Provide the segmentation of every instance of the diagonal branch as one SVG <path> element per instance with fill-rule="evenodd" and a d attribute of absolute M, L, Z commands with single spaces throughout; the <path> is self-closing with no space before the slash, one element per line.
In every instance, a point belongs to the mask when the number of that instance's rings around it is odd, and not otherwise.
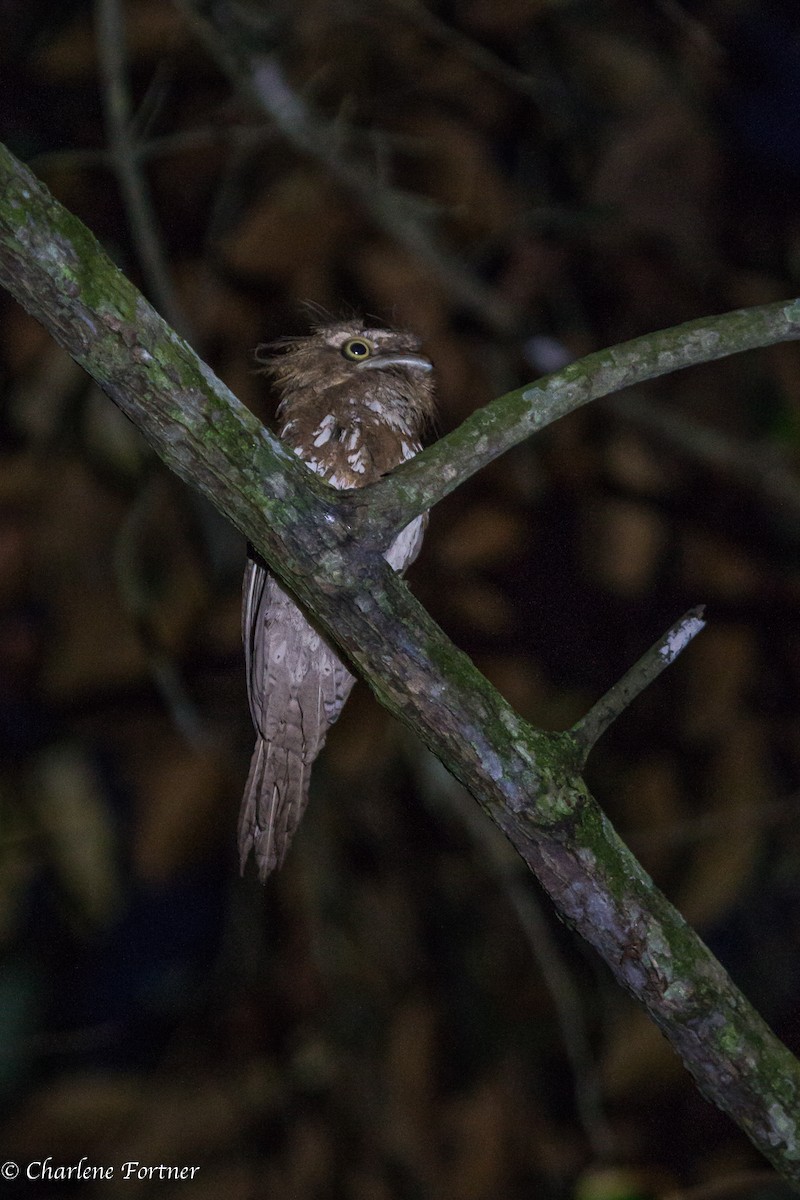
<path fill-rule="evenodd" d="M 414 23 L 424 34 L 451 49 L 478 70 L 497 81 L 510 90 L 517 92 L 546 107 L 551 118 L 555 114 L 561 116 L 566 104 L 565 89 L 554 82 L 541 80 L 541 69 L 534 75 L 514 67 L 485 46 L 462 32 L 454 25 L 448 24 L 418 0 L 390 0 L 390 7 Z"/>
<path fill-rule="evenodd" d="M 362 528 L 378 528 L 385 542 L 417 515 L 423 513 L 500 455 L 561 417 L 594 400 L 675 371 L 713 361 L 744 351 L 800 338 L 800 298 L 705 318 L 647 335 L 589 355 L 548 376 L 510 392 L 472 414 L 462 425 L 387 477 L 350 495 L 351 519 Z"/>
<path fill-rule="evenodd" d="M 571 731 L 581 752 L 582 766 L 594 745 L 613 722 L 635 698 L 669 666 L 705 626 L 704 610 L 701 606 L 690 610 L 661 637 L 590 710 L 587 714 L 574 725 Z"/>
<path fill-rule="evenodd" d="M 580 749 L 573 735 L 548 733 L 530 728 L 432 621 L 381 556 L 350 541 L 333 492 L 317 484 L 295 456 L 270 437 L 110 263 L 92 236 L 6 150 L 0 150 L 0 281 L 92 375 L 141 429 L 164 461 L 206 495 L 249 537 L 271 566 L 367 680 L 381 701 L 413 730 L 472 793 L 538 877 L 563 919 L 599 951 L 620 983 L 641 1001 L 681 1056 L 705 1095 L 731 1116 L 787 1179 L 800 1185 L 800 1064 L 771 1032 L 697 936 L 654 885 L 591 798 L 578 771 Z"/>

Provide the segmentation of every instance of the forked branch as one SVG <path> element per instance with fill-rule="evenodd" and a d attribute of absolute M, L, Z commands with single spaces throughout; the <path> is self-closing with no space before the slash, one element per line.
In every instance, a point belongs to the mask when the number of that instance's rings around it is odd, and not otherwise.
<path fill-rule="evenodd" d="M 722 967 L 650 880 L 586 790 L 579 770 L 588 746 L 632 690 L 629 686 L 571 733 L 553 734 L 529 727 L 438 628 L 377 551 L 348 539 L 345 505 L 247 412 L 110 263 L 92 236 L 6 151 L 0 147 L 0 280 L 135 421 L 164 461 L 212 500 L 243 532 L 369 683 L 381 701 L 417 734 L 477 799 L 539 879 L 563 918 L 599 951 L 620 983 L 640 1000 L 679 1053 L 705 1095 L 731 1116 L 784 1176 L 800 1186 L 800 1066 L 733 984 Z M 562 413 L 596 395 L 673 368 L 800 334 L 800 303 L 787 303 L 717 319 L 694 324 L 577 364 L 562 374 L 556 403 Z M 489 407 L 432 456 L 452 484 L 553 416 L 538 412 L 544 385 L 532 385 Z M 418 512 L 407 469 L 397 476 L 398 503 Z M 428 465 L 410 479 L 425 479 Z"/>

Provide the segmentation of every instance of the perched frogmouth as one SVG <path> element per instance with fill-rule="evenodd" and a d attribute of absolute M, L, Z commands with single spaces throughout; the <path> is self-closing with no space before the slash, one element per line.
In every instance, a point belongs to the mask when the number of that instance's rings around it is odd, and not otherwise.
<path fill-rule="evenodd" d="M 420 451 L 422 434 L 433 410 L 431 363 L 420 354 L 417 339 L 408 333 L 372 328 L 355 321 L 321 325 L 311 335 L 277 343 L 266 367 L 281 396 L 278 412 L 280 437 L 317 473 L 335 488 L 348 489 L 368 485 Z M 257 557 L 250 553 L 244 578 L 242 627 L 250 708 L 257 738 L 242 802 L 239 824 L 239 849 L 242 871 L 252 848 L 261 881 L 282 864 L 307 803 L 311 768 L 354 683 L 353 675 Z M 415 559 L 420 547 L 427 517 L 421 515 L 400 532 L 384 556 L 395 570 L 402 571 Z"/>

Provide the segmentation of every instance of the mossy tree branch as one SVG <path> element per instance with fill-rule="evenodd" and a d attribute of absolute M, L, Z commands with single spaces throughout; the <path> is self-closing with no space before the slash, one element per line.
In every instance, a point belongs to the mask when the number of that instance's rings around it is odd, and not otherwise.
<path fill-rule="evenodd" d="M 0 280 L 140 427 L 154 449 L 173 470 L 210 498 L 245 534 L 372 686 L 381 701 L 413 730 L 473 794 L 537 876 L 563 917 L 602 955 L 619 981 L 645 1005 L 709 1098 L 730 1115 L 787 1178 L 800 1185 L 800 1066 L 731 982 L 721 966 L 654 885 L 591 799 L 579 772 L 584 747 L 573 733 L 552 734 L 530 728 L 443 634 L 377 552 L 352 539 L 346 498 L 327 488 L 257 422 L 109 262 L 93 237 L 6 151 L 0 147 Z M 765 314 L 779 314 L 800 334 L 800 304 L 758 309 L 752 319 L 765 344 L 782 336 L 764 327 Z M 617 387 L 652 374 L 649 358 L 638 377 L 632 359 L 617 376 Z M 702 336 L 704 361 L 714 357 L 713 332 L 708 324 Z M 506 437 L 497 408 L 486 436 Z M 466 433 L 456 455 L 460 463 L 470 458 Z M 747 313 L 736 316 L 748 346 Z M 720 355 L 733 349 L 722 337 L 715 342 Z M 524 398 L 514 400 L 518 423 Z M 579 387 L 574 402 L 587 398 Z M 481 444 L 471 449 L 480 462 Z"/>
<path fill-rule="evenodd" d="M 704 608 L 700 606 L 689 611 L 677 622 L 612 687 L 573 727 L 571 731 L 579 748 L 581 767 L 585 762 L 592 748 L 610 725 L 651 682 L 664 670 L 671 665 L 688 644 L 705 627 Z"/>
<path fill-rule="evenodd" d="M 589 355 L 548 376 L 510 392 L 473 413 L 460 426 L 386 478 L 350 496 L 349 501 L 356 514 L 363 512 L 364 524 L 381 520 L 391 534 L 403 528 L 412 518 L 424 512 L 510 448 L 588 402 L 684 368 L 707 363 L 740 352 L 800 338 L 800 299 L 794 299 L 709 317 L 647 335 Z"/>

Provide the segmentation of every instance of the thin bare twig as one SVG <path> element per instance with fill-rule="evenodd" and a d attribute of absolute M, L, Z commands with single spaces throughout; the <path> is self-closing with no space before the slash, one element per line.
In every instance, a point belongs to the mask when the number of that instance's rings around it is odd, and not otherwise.
<path fill-rule="evenodd" d="M 241 30 L 237 30 L 235 12 L 228 12 L 224 28 L 211 24 L 206 14 L 200 14 L 193 0 L 176 0 L 188 23 L 237 90 L 270 116 L 284 137 L 302 153 L 321 162 L 337 182 L 355 196 L 378 227 L 424 262 L 453 299 L 504 337 L 516 332 L 519 322 L 516 310 L 476 274 L 465 269 L 459 257 L 448 254 L 419 219 L 419 205 L 381 182 L 362 161 L 342 149 L 341 128 L 320 119 L 290 85 L 277 58 L 251 53 Z"/>
<path fill-rule="evenodd" d="M 125 21 L 121 0 L 95 0 L 95 24 L 100 65 L 104 83 L 103 96 L 110 155 L 123 197 L 132 235 L 146 284 L 154 304 L 175 329 L 191 340 L 190 324 L 173 288 L 157 230 L 158 224 L 131 135 L 132 106 L 126 81 L 127 71 Z"/>
<path fill-rule="evenodd" d="M 417 0 L 389 0 L 389 5 L 410 19 L 428 36 L 449 47 L 487 76 L 493 78 L 509 89 L 528 97 L 547 108 L 549 116 L 564 109 L 566 101 L 565 89 L 543 83 L 534 77 L 510 65 L 484 46 L 441 19 Z"/>
<path fill-rule="evenodd" d="M 616 1140 L 604 1111 L 598 1072 L 579 990 L 542 910 L 538 897 L 514 850 L 433 755 L 420 755 L 418 749 L 409 761 L 424 797 L 432 808 L 446 808 L 465 828 L 474 845 L 481 867 L 489 873 L 516 914 L 521 930 L 551 998 L 573 1080 L 573 1090 L 578 1118 L 593 1152 L 599 1159 L 608 1161 L 616 1150 Z"/>
<path fill-rule="evenodd" d="M 800 482 L 795 465 L 783 450 L 772 442 L 749 442 L 698 421 L 685 410 L 679 411 L 651 400 L 643 394 L 632 389 L 622 394 L 607 396 L 602 402 L 604 407 L 658 445 L 659 450 L 669 447 L 685 458 L 726 474 L 730 479 L 753 492 L 757 500 L 772 507 L 776 520 L 782 528 L 792 528 L 800 539 Z M 526 346 L 526 357 L 532 367 L 548 373 L 569 365 L 576 359 L 559 340 L 540 338 L 530 338 Z"/>
<path fill-rule="evenodd" d="M 774 444 L 753 444 L 729 435 L 695 420 L 685 412 L 676 412 L 636 394 L 626 394 L 607 398 L 604 403 L 613 413 L 640 431 L 649 439 L 657 440 L 659 448 L 670 447 L 689 459 L 726 473 L 735 482 L 749 489 L 757 499 L 772 507 L 782 527 L 789 525 L 800 531 L 800 480 L 794 467 Z"/>
<path fill-rule="evenodd" d="M 260 125 L 246 124 L 228 127 L 212 126 L 183 130 L 146 140 L 133 143 L 130 150 L 138 164 L 151 159 L 168 156 L 209 145 L 220 145 L 226 148 L 235 147 L 254 148 L 275 138 L 275 130 L 266 123 Z M 79 170 L 101 166 L 113 166 L 114 161 L 108 148 L 81 150 L 72 149 L 43 152 L 26 159 L 33 170 L 42 175 L 55 170 Z"/>
<path fill-rule="evenodd" d="M 153 515 L 153 500 L 163 476 L 159 473 L 141 486 L 123 521 L 114 545 L 114 565 L 119 592 L 126 612 L 137 630 L 146 655 L 148 670 L 174 726 L 187 743 L 197 750 L 209 746 L 211 735 L 190 693 L 177 661 L 155 634 L 153 615 L 155 603 L 142 562 L 142 547 L 146 542 L 149 526 L 152 533 Z"/>
<path fill-rule="evenodd" d="M 690 610 L 661 637 L 590 710 L 587 714 L 574 725 L 571 732 L 581 752 L 579 763 L 583 764 L 594 745 L 611 724 L 638 695 L 658 677 L 665 668 L 672 664 L 689 643 L 705 626 L 704 610 L 702 606 Z"/>

